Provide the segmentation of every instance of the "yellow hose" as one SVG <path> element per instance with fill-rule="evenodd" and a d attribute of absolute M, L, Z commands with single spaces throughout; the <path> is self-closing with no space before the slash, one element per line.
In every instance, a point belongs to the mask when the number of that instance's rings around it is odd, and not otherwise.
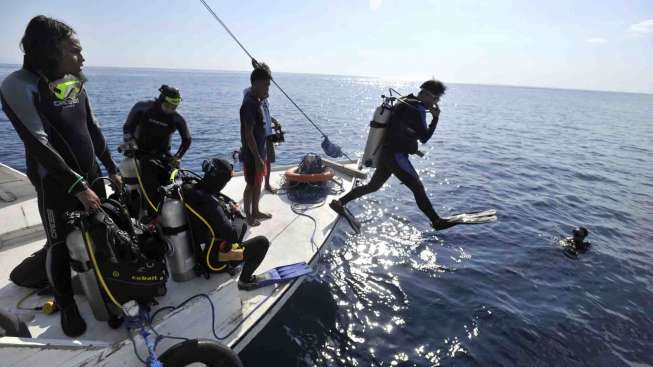
<path fill-rule="evenodd" d="M 138 162 L 134 157 L 133 162 L 135 168 L 137 179 L 141 188 L 141 190 L 147 202 L 150 206 L 155 212 L 158 212 L 157 208 L 151 201 L 146 191 L 142 182 L 139 170 L 139 166 Z"/>
<path fill-rule="evenodd" d="M 215 242 L 215 234 L 212 228 L 206 219 L 202 216 L 184 201 L 180 192 L 180 197 L 184 203 L 184 206 L 201 221 L 205 224 L 209 231 L 211 235 L 211 239 L 208 248 L 206 256 L 206 264 L 209 269 L 213 271 L 219 271 L 223 270 L 227 266 L 226 264 L 216 268 L 211 265 L 210 260 L 210 254 L 212 250 L 213 246 Z"/>
<path fill-rule="evenodd" d="M 101 273 L 95 257 L 94 253 L 92 249 L 92 240 L 90 236 L 89 232 L 85 231 L 84 234 L 85 243 L 98 278 L 99 282 L 111 301 L 120 309 L 122 310 L 122 305 L 116 300 L 105 282 L 104 278 Z"/>

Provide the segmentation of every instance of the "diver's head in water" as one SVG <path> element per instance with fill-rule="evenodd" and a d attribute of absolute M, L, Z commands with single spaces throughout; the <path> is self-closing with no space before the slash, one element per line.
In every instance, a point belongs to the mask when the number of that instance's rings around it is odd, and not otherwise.
<path fill-rule="evenodd" d="M 418 94 L 417 98 L 424 103 L 427 107 L 436 106 L 440 99 L 442 95 L 444 95 L 447 88 L 443 83 L 434 79 L 425 81 L 420 87 L 421 89 Z"/>
<path fill-rule="evenodd" d="M 577 246 L 581 245 L 585 242 L 584 241 L 588 234 L 588 230 L 584 227 L 576 227 L 572 232 L 572 240 L 574 245 Z"/>
<path fill-rule="evenodd" d="M 233 175 L 233 165 L 227 161 L 222 159 L 213 158 L 202 162 L 202 168 L 204 175 L 200 183 L 204 190 L 214 194 L 219 193 L 231 179 Z"/>
<path fill-rule="evenodd" d="M 169 114 L 174 113 L 177 108 L 180 104 L 182 100 L 179 90 L 177 88 L 163 84 L 159 89 L 160 94 L 157 101 L 161 109 L 164 113 Z"/>

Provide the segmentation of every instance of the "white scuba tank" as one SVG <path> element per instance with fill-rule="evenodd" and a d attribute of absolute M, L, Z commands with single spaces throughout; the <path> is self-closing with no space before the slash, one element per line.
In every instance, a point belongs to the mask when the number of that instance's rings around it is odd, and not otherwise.
<path fill-rule="evenodd" d="M 165 257 L 170 268 L 170 272 L 173 280 L 179 282 L 183 282 L 192 279 L 195 275 L 194 269 L 196 262 L 192 247 L 191 238 L 184 206 L 182 201 L 173 197 L 165 196 L 160 213 L 161 223 L 163 235 L 171 249 Z"/>
<path fill-rule="evenodd" d="M 107 321 L 111 318 L 100 289 L 93 264 L 91 262 L 82 231 L 76 228 L 66 236 L 66 243 L 71 261 L 71 267 L 77 274 L 83 292 L 86 297 L 95 318 L 99 321 Z"/>
<path fill-rule="evenodd" d="M 138 179 L 137 162 L 136 158 L 125 156 L 119 165 L 119 170 L 122 176 L 127 203 L 130 209 L 130 214 L 138 218 L 142 218 L 145 213 L 145 208 L 143 208 L 143 197 Z"/>
<path fill-rule="evenodd" d="M 123 182 L 127 191 L 139 190 L 137 189 L 139 188 L 137 174 L 136 159 L 132 157 L 124 157 L 124 159 L 120 162 L 119 166 L 119 170 L 121 175 L 123 179 Z"/>
<path fill-rule="evenodd" d="M 129 208 L 130 214 L 138 219 L 142 218 L 146 212 L 144 207 L 143 196 L 139 182 L 138 175 L 138 162 L 135 157 L 136 145 L 132 142 L 126 142 L 119 146 L 118 151 L 124 154 L 123 159 L 119 165 L 119 170 L 122 177 L 127 203 Z"/>
<path fill-rule="evenodd" d="M 387 98 L 383 103 L 383 104 L 375 109 L 373 117 L 370 123 L 370 127 L 363 157 L 363 164 L 367 167 L 375 168 L 377 165 L 383 143 L 387 130 L 388 124 L 392 110 L 392 106 Z"/>

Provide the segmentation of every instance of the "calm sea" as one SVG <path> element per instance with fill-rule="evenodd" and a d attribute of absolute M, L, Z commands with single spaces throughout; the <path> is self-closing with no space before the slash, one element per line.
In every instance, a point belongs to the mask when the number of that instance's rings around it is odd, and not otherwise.
<path fill-rule="evenodd" d="M 364 233 L 354 237 L 345 225 L 338 226 L 318 265 L 318 275 L 307 281 L 271 323 L 240 355 L 247 366 L 496 366 L 643 366 L 653 364 L 653 95 L 452 84 L 441 103 L 441 121 L 432 140 L 421 148 L 427 156 L 412 159 L 438 212 L 444 215 L 463 210 L 497 208 L 499 223 L 455 228 L 439 233 L 432 232 L 414 203 L 410 191 L 393 178 L 380 191 L 351 204 L 352 210 L 364 221 Z M 87 89 L 110 146 L 116 147 L 121 139 L 121 127 L 132 105 L 141 99 L 154 97 L 163 82 L 180 87 L 184 100 L 180 110 L 190 125 L 194 141 L 183 163 L 198 170 L 202 159 L 214 156 L 228 157 L 239 145 L 238 111 L 248 79 L 248 73 L 96 68 L 89 68 Z M 279 74 L 275 78 L 325 131 L 352 156 L 361 155 L 371 113 L 389 86 L 405 93 L 415 92 L 420 83 L 355 77 Z M 278 164 L 296 163 L 305 152 L 321 152 L 319 135 L 275 89 L 271 89 L 271 110 L 287 130 L 286 143 L 278 147 Z M 24 148 L 4 114 L 0 114 L 1 161 L 24 171 Z M 556 240 L 579 224 L 589 228 L 592 250 L 576 258 L 565 257 Z M 0 64 L 0 80 L 17 67 Z"/>

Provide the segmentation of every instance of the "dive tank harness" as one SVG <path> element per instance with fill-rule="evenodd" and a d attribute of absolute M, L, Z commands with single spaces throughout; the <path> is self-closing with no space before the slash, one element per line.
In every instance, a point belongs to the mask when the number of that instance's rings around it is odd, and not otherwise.
<path fill-rule="evenodd" d="M 388 129 L 390 126 L 390 119 L 394 110 L 398 103 L 402 103 L 409 108 L 415 109 L 415 107 L 406 102 L 402 96 L 393 88 L 389 88 L 389 96 L 381 95 L 382 101 L 381 105 L 375 109 L 372 119 L 369 124 L 370 127 L 361 164 L 366 167 L 373 168 L 377 167 L 381 153 L 381 150 L 385 141 Z M 422 156 L 425 154 L 417 150 L 416 155 Z M 399 97 L 392 96 L 394 91 Z"/>

